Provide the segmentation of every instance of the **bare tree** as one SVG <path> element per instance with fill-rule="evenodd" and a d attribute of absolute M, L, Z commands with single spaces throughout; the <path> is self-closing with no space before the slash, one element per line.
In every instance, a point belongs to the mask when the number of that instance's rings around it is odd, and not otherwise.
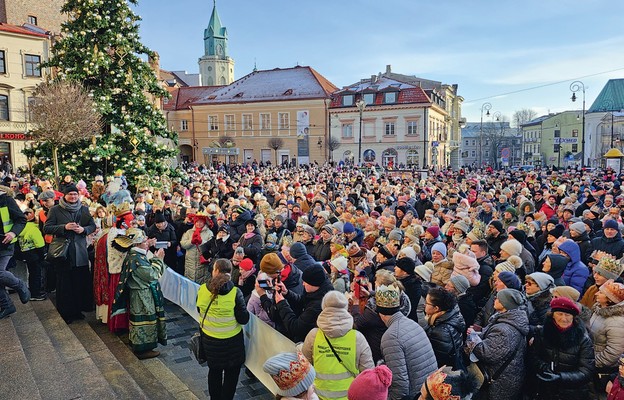
<path fill-rule="evenodd" d="M 506 116 L 500 116 L 497 121 L 484 123 L 483 128 L 483 136 L 485 140 L 484 148 L 488 150 L 489 156 L 484 158 L 491 166 L 497 167 L 498 165 L 499 152 L 503 143 L 503 138 L 505 134 L 505 128 L 509 125 Z"/>
<path fill-rule="evenodd" d="M 332 136 L 331 135 L 327 143 L 327 146 L 330 152 L 330 161 L 333 161 L 333 151 L 338 149 L 340 148 L 342 143 L 341 144 L 340 140 Z"/>
<path fill-rule="evenodd" d="M 59 81 L 40 84 L 34 94 L 34 101 L 31 107 L 31 116 L 33 124 L 32 137 L 35 141 L 48 143 L 52 149 L 55 178 L 58 186 L 59 171 L 58 158 L 58 147 L 88 139 L 101 132 L 103 126 L 101 117 L 92 98 L 80 84 L 73 82 Z"/>
<path fill-rule="evenodd" d="M 282 148 L 283 148 L 284 144 L 284 142 L 282 138 L 270 138 L 267 143 L 268 147 L 269 147 L 275 151 L 275 153 L 276 167 L 278 164 L 277 151 Z"/>
<path fill-rule="evenodd" d="M 513 118 L 513 122 L 516 123 L 516 127 L 519 129 L 521 125 L 526 123 L 532 120 L 536 117 L 537 113 L 533 110 L 529 109 L 522 109 L 515 112 L 514 111 Z"/>

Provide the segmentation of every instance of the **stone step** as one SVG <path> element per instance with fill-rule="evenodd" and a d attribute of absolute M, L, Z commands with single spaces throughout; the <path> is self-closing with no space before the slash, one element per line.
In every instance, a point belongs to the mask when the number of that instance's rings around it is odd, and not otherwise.
<path fill-rule="evenodd" d="M 139 360 L 126 343 L 122 342 L 122 338 L 127 339 L 127 334 L 118 336 L 109 332 L 107 325 L 95 320 L 94 316 L 90 314 L 88 320 L 91 331 L 116 359 L 128 372 L 133 379 L 143 390 L 150 399 L 160 400 L 185 399 L 191 399 L 194 397 L 189 397 L 190 391 L 179 379 L 172 374 L 168 374 L 157 367 L 154 367 L 156 359 L 150 360 Z M 152 371 L 158 372 L 155 375 Z M 152 365 L 152 369 L 148 368 Z"/>
<path fill-rule="evenodd" d="M 50 301 L 28 303 L 22 306 L 16 295 L 12 297 L 18 311 L 11 316 L 22 349 L 38 388 L 41 399 L 116 399 L 115 395 L 106 381 L 87 353 L 56 311 Z"/>
<path fill-rule="evenodd" d="M 3 349 L 0 353 L 0 375 L 2 378 L 2 382 L 0 394 L 0 399 L 27 399 L 40 400 L 41 398 L 38 388 L 23 350 L 17 333 L 13 324 L 13 321 L 11 317 L 0 320 L 0 334 L 2 337 Z"/>

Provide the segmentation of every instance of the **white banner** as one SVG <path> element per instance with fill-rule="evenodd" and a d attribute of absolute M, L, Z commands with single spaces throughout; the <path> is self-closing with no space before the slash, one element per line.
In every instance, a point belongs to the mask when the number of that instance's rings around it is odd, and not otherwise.
<path fill-rule="evenodd" d="M 252 314 L 249 323 L 243 326 L 246 350 L 246 360 L 245 364 L 264 386 L 274 394 L 277 390 L 277 386 L 271 377 L 263 371 L 262 366 L 267 359 L 279 353 L 296 351 L 295 344 L 287 338 Z M 167 268 L 159 280 L 164 297 L 182 308 L 199 323 L 200 317 L 196 307 L 196 301 L 199 285 L 169 268 Z"/>

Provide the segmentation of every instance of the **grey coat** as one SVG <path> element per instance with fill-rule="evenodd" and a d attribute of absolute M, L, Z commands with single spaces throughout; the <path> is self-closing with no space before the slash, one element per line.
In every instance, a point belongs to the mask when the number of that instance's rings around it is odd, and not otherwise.
<path fill-rule="evenodd" d="M 428 375 L 438 369 L 434 352 L 425 331 L 418 324 L 398 311 L 387 322 L 388 328 L 381 340 L 381 348 L 386 365 L 392 372 L 392 383 L 389 389 L 389 399 L 394 400 L 416 398 L 420 392 L 423 383 Z"/>
<path fill-rule="evenodd" d="M 479 365 L 487 371 L 492 377 L 516 348 L 516 353 L 511 361 L 494 382 L 487 386 L 484 398 L 495 400 L 519 400 L 525 375 L 525 357 L 527 350 L 527 344 L 526 337 L 529 332 L 529 325 L 527 313 L 525 308 L 521 307 L 516 309 L 494 314 L 482 334 L 482 341 L 474 347 L 473 352 L 479 359 Z"/>
<path fill-rule="evenodd" d="M 89 234 L 93 233 L 96 229 L 96 224 L 87 207 L 82 206 L 80 210 L 75 212 L 71 212 L 58 205 L 56 205 L 49 210 L 47 219 L 44 226 L 44 233 L 53 235 L 56 237 L 62 237 L 70 239 L 68 258 L 69 265 L 73 267 L 80 266 L 88 266 L 89 262 L 86 239 Z M 71 222 L 76 222 L 85 229 L 81 234 L 65 230 L 65 225 Z"/>

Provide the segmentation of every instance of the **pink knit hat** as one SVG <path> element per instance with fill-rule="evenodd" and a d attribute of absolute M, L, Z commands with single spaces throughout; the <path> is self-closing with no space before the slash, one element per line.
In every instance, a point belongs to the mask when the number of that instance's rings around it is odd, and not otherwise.
<path fill-rule="evenodd" d="M 386 400 L 388 397 L 388 390 L 392 382 L 392 373 L 388 367 L 384 365 L 381 365 L 377 367 L 363 371 L 354 379 L 349 388 L 347 398 L 350 400 Z"/>

